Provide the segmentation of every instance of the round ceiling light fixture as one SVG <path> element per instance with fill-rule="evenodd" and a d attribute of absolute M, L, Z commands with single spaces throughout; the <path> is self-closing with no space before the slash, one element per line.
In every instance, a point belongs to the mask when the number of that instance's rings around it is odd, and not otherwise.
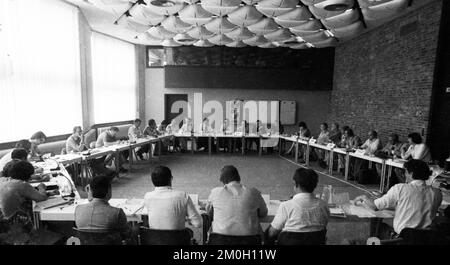
<path fill-rule="evenodd" d="M 160 7 L 171 7 L 175 6 L 175 3 L 173 1 L 167 0 L 154 0 L 150 2 L 152 5 Z"/>

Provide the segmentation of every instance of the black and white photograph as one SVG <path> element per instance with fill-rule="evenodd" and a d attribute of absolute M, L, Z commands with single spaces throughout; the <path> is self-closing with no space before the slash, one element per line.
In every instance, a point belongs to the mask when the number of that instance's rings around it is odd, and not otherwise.
<path fill-rule="evenodd" d="M 78 253 L 77 245 L 104 251 L 131 251 L 142 257 L 142 248 L 160 264 L 284 264 L 300 253 L 321 248 L 316 257 L 339 246 L 340 254 L 329 254 L 330 260 L 355 249 L 380 255 L 380 249 L 401 250 L 407 255 L 415 253 L 399 246 L 450 246 L 450 1 L 444 0 L 0 0 L 0 253 L 7 253 L 6 246 L 50 246 L 44 252 Z"/>

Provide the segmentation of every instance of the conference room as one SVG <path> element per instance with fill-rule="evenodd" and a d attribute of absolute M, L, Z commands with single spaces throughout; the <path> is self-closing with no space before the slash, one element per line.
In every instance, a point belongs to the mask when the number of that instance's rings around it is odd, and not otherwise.
<path fill-rule="evenodd" d="M 87 245 L 194 245 L 200 249 L 205 245 L 239 246 L 328 245 L 401 245 L 448 245 L 450 241 L 450 82 L 450 2 L 441 0 L 36 0 L 0 1 L 0 198 L 0 245 Z"/>

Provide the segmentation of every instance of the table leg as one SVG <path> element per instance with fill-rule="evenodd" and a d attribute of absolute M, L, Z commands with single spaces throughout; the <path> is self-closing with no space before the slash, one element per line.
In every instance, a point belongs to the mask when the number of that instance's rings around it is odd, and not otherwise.
<path fill-rule="evenodd" d="M 383 161 L 381 170 L 380 183 L 380 192 L 383 193 L 384 193 L 385 187 L 385 175 L 386 165 L 384 159 Z"/>
<path fill-rule="evenodd" d="M 278 149 L 279 153 L 280 157 L 282 153 L 281 148 L 282 150 L 282 143 L 283 139 L 281 138 L 279 138 L 278 148 L 279 150 Z"/>
<path fill-rule="evenodd" d="M 295 144 L 295 163 L 298 163 L 298 157 L 299 145 L 298 140 Z"/>
<path fill-rule="evenodd" d="M 346 160 L 345 163 L 345 180 L 348 181 L 349 168 L 350 158 L 349 154 L 347 152 L 345 159 Z"/>
<path fill-rule="evenodd" d="M 243 135 L 242 140 L 242 150 L 241 151 L 242 155 L 245 155 L 245 138 Z"/>
<path fill-rule="evenodd" d="M 191 154 L 194 154 L 194 148 L 195 138 L 193 135 L 191 138 Z"/>
<path fill-rule="evenodd" d="M 333 173 L 333 167 L 334 157 L 334 153 L 331 149 L 329 152 L 329 174 L 332 175 Z"/>
<path fill-rule="evenodd" d="M 134 147 L 133 149 L 130 145 L 129 152 L 129 170 L 131 174 L 132 171 L 133 161 L 134 151 Z"/>
<path fill-rule="evenodd" d="M 262 154 L 262 138 L 260 135 L 259 140 L 259 156 L 263 155 Z"/>
<path fill-rule="evenodd" d="M 306 151 L 304 153 L 304 158 L 303 156 L 306 166 L 309 166 L 309 161 L 311 149 L 309 143 L 308 143 L 306 147 Z"/>
<path fill-rule="evenodd" d="M 211 155 L 212 153 L 212 140 L 211 142 L 212 137 L 210 136 L 208 136 L 208 154 Z"/>

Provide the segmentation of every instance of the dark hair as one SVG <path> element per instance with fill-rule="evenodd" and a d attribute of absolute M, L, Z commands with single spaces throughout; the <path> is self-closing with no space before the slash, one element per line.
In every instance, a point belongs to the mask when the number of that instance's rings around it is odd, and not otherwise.
<path fill-rule="evenodd" d="M 46 140 L 47 137 L 46 136 L 42 131 L 37 131 L 39 132 L 34 133 L 31 137 L 30 139 L 35 140 L 42 139 Z"/>
<path fill-rule="evenodd" d="M 93 198 L 105 198 L 109 191 L 111 187 L 111 178 L 105 175 L 97 175 L 91 180 L 90 185 L 91 190 Z"/>
<path fill-rule="evenodd" d="M 408 138 L 412 138 L 411 139 L 414 144 L 421 144 L 422 142 L 422 138 L 420 134 L 416 132 L 414 132 L 409 134 L 408 133 Z"/>
<path fill-rule="evenodd" d="M 327 130 L 328 128 L 328 124 L 325 122 L 320 124 L 323 125 Z"/>
<path fill-rule="evenodd" d="M 399 142 L 399 135 L 394 133 L 389 136 L 392 137 L 393 141 L 395 142 Z"/>
<path fill-rule="evenodd" d="M 376 131 L 375 130 L 371 130 L 370 132 L 376 139 L 378 136 L 378 135 Z"/>
<path fill-rule="evenodd" d="M 348 128 L 344 129 L 344 132 L 347 132 L 347 135 L 350 136 L 354 136 L 354 133 L 352 129 L 351 128 Z"/>
<path fill-rule="evenodd" d="M 17 148 L 13 150 L 11 154 L 11 158 L 13 159 L 26 160 L 28 156 L 28 151 L 26 149 L 22 148 Z"/>
<path fill-rule="evenodd" d="M 28 151 L 29 152 L 31 148 L 31 144 L 29 140 L 22 140 L 18 141 L 15 145 L 15 148 L 22 148 Z"/>
<path fill-rule="evenodd" d="M 154 119 L 150 119 L 149 121 L 148 119 L 148 124 L 149 128 L 151 126 L 156 126 L 156 123 Z"/>
<path fill-rule="evenodd" d="M 233 181 L 241 181 L 241 179 L 237 169 L 232 165 L 225 165 L 221 170 L 220 176 L 220 180 L 223 184 L 227 184 Z"/>
<path fill-rule="evenodd" d="M 431 176 L 432 172 L 426 162 L 419 160 L 414 159 L 406 162 L 405 161 L 404 167 L 408 172 L 412 173 L 412 178 L 416 180 L 427 180 Z"/>
<path fill-rule="evenodd" d="M 80 126 L 76 126 L 73 128 L 73 132 L 74 134 L 77 130 L 78 129 L 82 130 L 82 127 Z"/>
<path fill-rule="evenodd" d="M 109 128 L 110 130 L 115 132 L 119 132 L 119 128 L 117 127 L 113 127 L 115 126 Z"/>
<path fill-rule="evenodd" d="M 209 120 L 206 116 L 204 119 L 203 117 L 203 122 L 207 121 L 208 120 Z"/>
<path fill-rule="evenodd" d="M 170 186 L 173 177 L 172 176 L 171 170 L 168 167 L 164 166 L 158 166 L 152 171 L 151 175 L 152 183 L 153 183 L 155 187 L 168 186 Z"/>
<path fill-rule="evenodd" d="M 298 168 L 295 172 L 293 178 L 295 182 L 296 187 L 302 189 L 302 190 L 307 192 L 312 193 L 316 187 L 318 183 L 318 176 L 316 172 L 314 170 L 310 169 L 302 168 Z"/>
<path fill-rule="evenodd" d="M 339 123 L 335 122 L 333 123 L 338 130 L 339 128 Z"/>
<path fill-rule="evenodd" d="M 307 128 L 307 126 L 305 122 L 302 121 L 298 123 L 298 127 L 302 127 Z"/>
<path fill-rule="evenodd" d="M 346 125 L 345 124 L 342 128 L 342 132 L 343 130 L 344 132 L 349 129 L 350 129 L 350 127 Z"/>
<path fill-rule="evenodd" d="M 28 181 L 34 173 L 35 171 L 33 165 L 27 161 L 17 160 L 19 159 L 13 159 L 12 161 L 8 162 L 5 166 L 3 171 L 3 175 L 6 177 L 10 177 L 14 179 L 25 181 Z"/>
<path fill-rule="evenodd" d="M 135 119 L 134 122 L 134 123 L 138 123 L 139 121 L 139 123 L 143 122 L 139 119 Z"/>

